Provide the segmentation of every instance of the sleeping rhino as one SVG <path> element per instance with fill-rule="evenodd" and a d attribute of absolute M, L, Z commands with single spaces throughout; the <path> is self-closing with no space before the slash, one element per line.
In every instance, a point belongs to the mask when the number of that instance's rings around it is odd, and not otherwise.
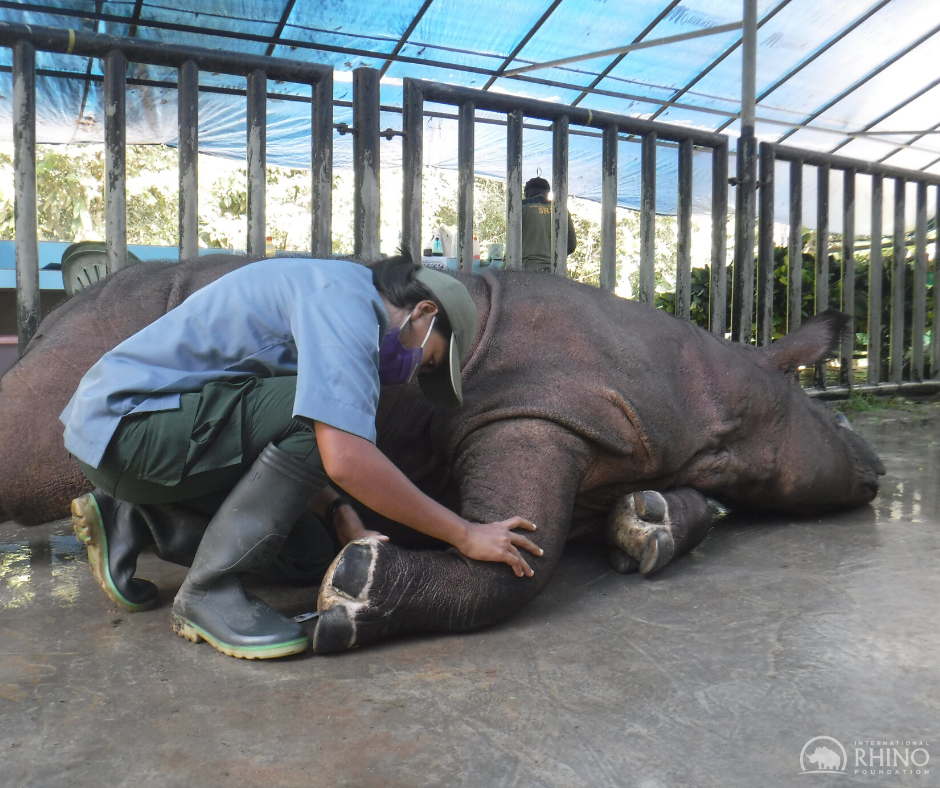
<path fill-rule="evenodd" d="M 794 369 L 825 359 L 838 345 L 848 317 L 836 311 L 825 312 L 766 349 L 731 343 L 656 309 L 549 274 L 490 273 L 465 279 L 479 310 L 477 336 L 463 371 L 464 406 L 452 412 L 432 409 L 414 385 L 383 389 L 377 420 L 379 447 L 421 488 L 472 521 L 491 523 L 517 514 L 537 524 L 535 538 L 545 555 L 528 558 L 535 577 L 518 579 L 506 565 L 471 561 L 455 550 L 422 543 L 391 523 L 366 523 L 393 536 L 390 543 L 363 539 L 344 547 L 321 584 L 314 649 L 321 653 L 343 650 L 402 633 L 471 630 L 507 618 L 528 603 L 548 582 L 569 537 L 594 531 L 607 541 L 616 570 L 652 573 L 700 542 L 725 508 L 810 513 L 866 504 L 876 496 L 884 465 L 843 419 L 801 391 Z M 147 263 L 124 270 L 76 296 L 44 320 L 22 359 L 0 381 L 0 518 L 34 524 L 67 515 L 70 501 L 89 487 L 62 445 L 62 427 L 57 418 L 86 370 L 106 351 L 167 311 L 203 285 L 248 261 L 243 257 L 216 255 L 182 263 Z"/>

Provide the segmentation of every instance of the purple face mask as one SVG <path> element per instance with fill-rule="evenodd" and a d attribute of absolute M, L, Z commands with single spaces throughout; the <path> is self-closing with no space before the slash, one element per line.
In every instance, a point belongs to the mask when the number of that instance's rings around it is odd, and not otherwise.
<path fill-rule="evenodd" d="M 390 385 L 410 383 L 414 378 L 421 364 L 423 356 L 423 349 L 429 338 L 437 315 L 432 318 L 427 334 L 419 347 L 411 348 L 405 348 L 401 343 L 399 337 L 401 331 L 411 318 L 410 314 L 400 326 L 387 332 L 379 348 L 379 376 L 381 384 Z"/>

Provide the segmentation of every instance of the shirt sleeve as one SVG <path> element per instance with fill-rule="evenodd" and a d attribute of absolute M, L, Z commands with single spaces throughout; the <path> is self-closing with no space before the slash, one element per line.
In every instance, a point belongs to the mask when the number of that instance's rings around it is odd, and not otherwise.
<path fill-rule="evenodd" d="M 326 287 L 317 292 L 298 299 L 289 321 L 297 349 L 297 384 L 293 415 L 321 422 L 366 439 L 374 443 L 376 439 L 375 419 L 380 389 L 378 374 L 378 351 L 380 323 L 376 305 L 370 294 L 345 287 Z"/>

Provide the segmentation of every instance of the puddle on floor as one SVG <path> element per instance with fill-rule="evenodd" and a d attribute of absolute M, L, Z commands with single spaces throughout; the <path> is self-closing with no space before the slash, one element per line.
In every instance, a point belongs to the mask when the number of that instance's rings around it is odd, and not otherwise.
<path fill-rule="evenodd" d="M 0 608 L 7 609 L 21 608 L 42 597 L 48 597 L 62 607 L 77 604 L 80 578 L 87 572 L 86 548 L 72 535 L 41 533 L 37 531 L 36 537 L 0 545 Z"/>

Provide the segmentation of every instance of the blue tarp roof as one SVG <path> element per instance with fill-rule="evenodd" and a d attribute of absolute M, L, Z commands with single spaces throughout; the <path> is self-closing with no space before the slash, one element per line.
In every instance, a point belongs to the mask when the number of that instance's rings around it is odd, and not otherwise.
<path fill-rule="evenodd" d="M 352 101 L 352 70 L 360 65 L 384 68 L 380 101 L 387 107 L 401 107 L 401 79 L 413 77 L 510 93 L 737 135 L 741 78 L 740 30 L 506 78 L 499 74 L 508 69 L 740 21 L 742 0 L 394 0 L 319 0 L 315 3 L 285 0 L 130 0 L 118 2 L 50 0 L 44 3 L 0 2 L 0 21 L 66 27 L 165 42 L 332 64 L 337 102 Z M 758 138 L 940 173 L 940 2 L 934 0 L 758 0 Z M 75 73 L 75 78 L 38 77 L 38 140 L 49 144 L 103 140 L 101 85 L 84 77 L 103 73 L 100 60 L 38 53 L 37 68 Z M 200 151 L 238 158 L 245 156 L 245 107 L 238 95 L 200 94 Z M 309 104 L 268 99 L 267 161 L 296 168 L 309 166 Z M 172 87 L 137 87 L 128 96 L 128 142 L 176 144 L 176 94 Z M 600 139 L 571 136 L 570 193 L 600 200 Z M 505 135 L 502 126 L 477 125 L 475 165 L 479 175 L 505 176 Z M 456 121 L 428 117 L 426 164 L 456 166 Z M 619 203 L 632 209 L 639 205 L 639 146 L 624 140 L 620 150 Z M 551 172 L 551 137 L 548 131 L 526 130 L 524 173 Z M 658 212 L 675 211 L 676 156 L 664 148 L 658 158 Z M 695 163 L 695 209 L 707 213 L 710 199 L 709 160 L 702 155 Z M 0 73 L 0 139 L 11 139 L 11 76 Z M 175 83 L 175 70 L 130 64 L 128 77 Z M 244 78 L 201 73 L 200 85 L 244 89 Z M 351 137 L 335 138 L 335 168 L 351 167 Z M 382 142 L 382 166 L 400 163 L 400 139 Z M 268 89 L 286 96 L 309 96 L 309 87 L 284 83 Z M 807 226 L 813 226 L 815 179 L 806 177 Z M 382 127 L 400 128 L 400 114 L 384 112 Z M 335 122 L 351 122 L 351 108 L 336 106 Z M 1 50 L 0 66 L 10 67 L 10 50 Z M 778 219 L 786 222 L 786 206 L 781 203 Z M 868 226 L 860 210 L 858 231 Z M 832 230 L 840 230 L 836 210 Z"/>

